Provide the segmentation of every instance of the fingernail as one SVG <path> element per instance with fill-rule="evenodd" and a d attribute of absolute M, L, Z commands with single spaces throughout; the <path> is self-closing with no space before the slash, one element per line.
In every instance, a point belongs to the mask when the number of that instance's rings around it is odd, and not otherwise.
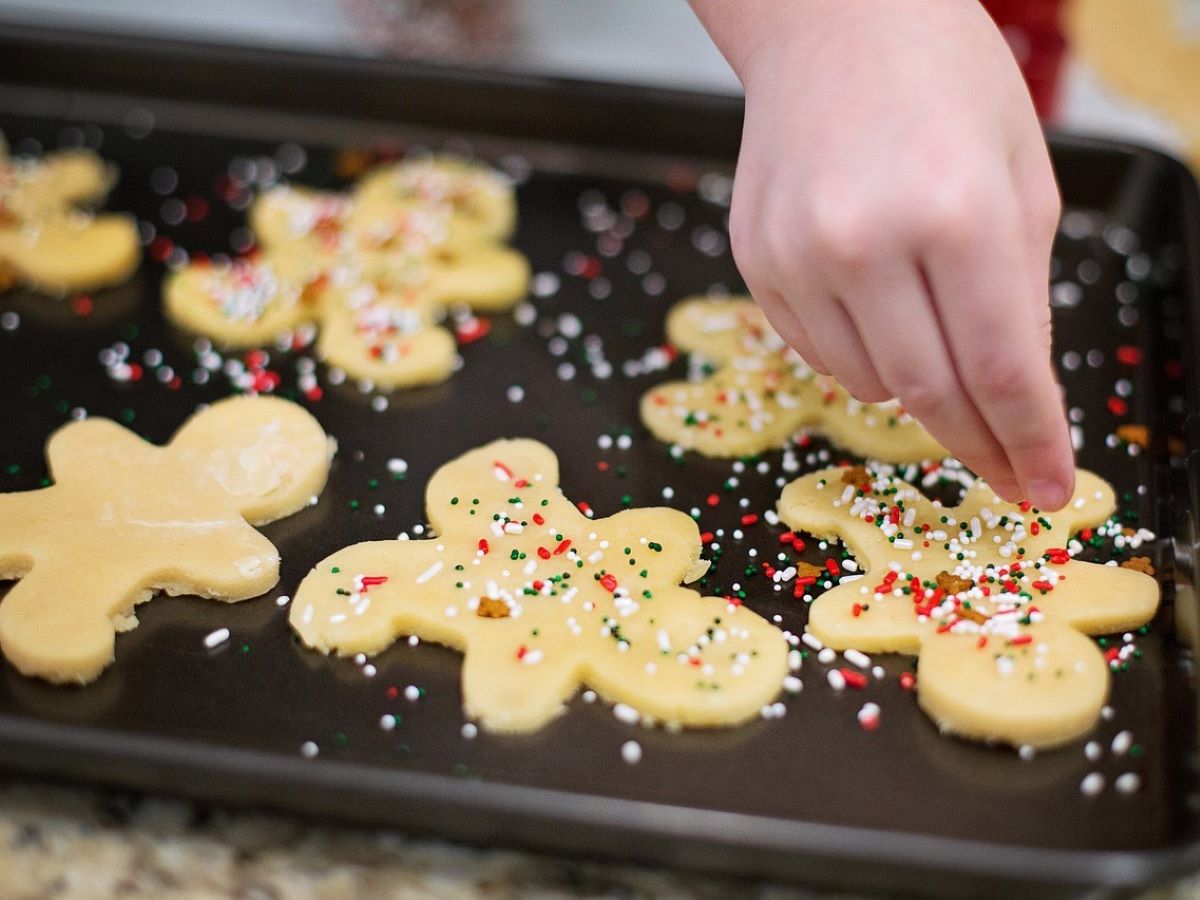
<path fill-rule="evenodd" d="M 1067 488 L 1060 482 L 1041 479 L 1035 479 L 1028 484 L 1028 499 L 1038 508 L 1050 511 L 1061 509 L 1070 500 L 1070 494 Z"/>

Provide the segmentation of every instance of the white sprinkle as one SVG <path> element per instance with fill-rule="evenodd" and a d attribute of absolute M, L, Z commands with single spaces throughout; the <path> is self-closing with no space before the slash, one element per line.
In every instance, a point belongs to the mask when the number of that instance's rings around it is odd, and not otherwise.
<path fill-rule="evenodd" d="M 640 719 L 640 715 L 636 709 L 624 703 L 617 703 L 613 708 L 613 716 L 623 723 L 632 725 L 637 723 Z"/>
<path fill-rule="evenodd" d="M 859 668 L 866 670 L 871 667 L 871 661 L 865 654 L 855 649 L 848 649 L 843 652 L 843 657 L 849 662 Z"/>
<path fill-rule="evenodd" d="M 1132 772 L 1127 772 L 1117 777 L 1114 783 L 1114 786 L 1118 792 L 1128 795 L 1137 792 L 1141 786 L 1141 780 L 1139 774 Z"/>
<path fill-rule="evenodd" d="M 462 737 L 469 740 L 474 739 L 478 733 L 478 728 L 474 723 L 468 722 L 463 725 L 461 731 Z"/>
<path fill-rule="evenodd" d="M 1129 750 L 1133 742 L 1133 733 L 1127 729 L 1118 733 L 1113 739 L 1111 745 L 1111 750 L 1114 755 L 1123 755 Z"/>
<path fill-rule="evenodd" d="M 391 714 L 384 714 L 380 719 L 379 724 L 381 729 L 385 731 L 392 731 L 395 727 L 397 723 L 396 717 Z"/>
<path fill-rule="evenodd" d="M 824 646 L 820 639 L 810 632 L 805 631 L 801 636 L 801 639 L 807 646 L 816 651 L 823 650 Z"/>
<path fill-rule="evenodd" d="M 632 765 L 639 763 L 642 757 L 642 749 L 639 743 L 633 740 L 624 742 L 621 748 L 621 755 L 625 763 Z"/>
<path fill-rule="evenodd" d="M 1084 748 L 1084 756 L 1090 761 L 1095 762 L 1099 760 L 1103 753 L 1102 747 L 1098 742 L 1093 740 L 1088 742 Z"/>
<path fill-rule="evenodd" d="M 1098 772 L 1091 772 L 1083 778 L 1080 784 L 1080 790 L 1083 795 L 1090 797 L 1096 796 L 1103 790 L 1105 782 L 1104 776 Z"/>
<path fill-rule="evenodd" d="M 844 689 L 846 685 L 846 681 L 841 671 L 834 669 L 827 672 L 827 680 L 831 688 L 836 691 L 840 691 Z"/>
<path fill-rule="evenodd" d="M 799 694 L 803 687 L 801 679 L 793 675 L 788 675 L 784 677 L 782 684 L 784 691 L 790 694 Z"/>
<path fill-rule="evenodd" d="M 275 602 L 278 607 L 282 607 L 287 606 L 290 602 L 291 598 L 286 595 L 282 595 L 277 598 Z"/>
<path fill-rule="evenodd" d="M 203 643 L 206 648 L 213 649 L 229 640 L 231 631 L 227 628 L 219 628 L 208 634 L 204 639 Z"/>
<path fill-rule="evenodd" d="M 408 466 L 407 462 L 403 459 L 397 458 L 393 458 L 388 461 L 387 466 L 389 472 L 393 474 L 398 474 L 407 472 Z"/>
<path fill-rule="evenodd" d="M 591 690 L 586 690 L 582 693 L 581 698 L 584 703 L 590 704 L 595 702 L 597 696 L 595 692 Z"/>
<path fill-rule="evenodd" d="M 1034 747 L 1025 743 L 1018 748 L 1018 755 L 1021 760 L 1025 762 L 1032 761 L 1036 755 L 1036 751 Z"/>
<path fill-rule="evenodd" d="M 300 749 L 301 755 L 306 758 L 311 759 L 317 756 L 319 752 L 319 748 L 317 744 L 311 741 L 307 741 L 302 744 Z"/>
<path fill-rule="evenodd" d="M 818 662 L 827 665 L 833 663 L 836 659 L 836 652 L 830 648 L 823 648 L 818 654 Z"/>
<path fill-rule="evenodd" d="M 506 394 L 508 400 L 514 404 L 519 403 L 524 399 L 525 393 L 524 388 L 519 385 L 512 385 L 507 389 Z"/>
<path fill-rule="evenodd" d="M 420 575 L 416 579 L 416 584 L 423 584 L 427 582 L 437 575 L 443 569 L 443 562 L 439 560 L 435 562 L 431 565 Z"/>
<path fill-rule="evenodd" d="M 418 687 L 414 685 L 408 685 L 404 690 L 404 698 L 410 701 L 416 701 L 420 696 L 420 691 Z"/>

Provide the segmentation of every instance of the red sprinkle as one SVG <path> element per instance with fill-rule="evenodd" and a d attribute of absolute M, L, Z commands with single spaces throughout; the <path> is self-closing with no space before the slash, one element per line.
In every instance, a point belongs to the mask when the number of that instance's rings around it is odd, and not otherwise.
<path fill-rule="evenodd" d="M 1030 644 L 1033 640 L 1033 636 L 1030 634 L 1021 634 L 1010 639 L 1009 643 L 1016 646 Z"/>
<path fill-rule="evenodd" d="M 611 593 L 617 589 L 618 583 L 616 577 L 611 573 L 605 573 L 599 580 L 600 585 Z"/>
<path fill-rule="evenodd" d="M 843 666 L 839 671 L 843 677 L 847 686 L 856 689 L 861 690 L 867 686 L 868 680 L 866 675 L 858 671 L 844 667 Z"/>
<path fill-rule="evenodd" d="M 903 672 L 899 678 L 900 688 L 905 691 L 912 691 L 916 683 L 916 678 L 911 672 Z"/>
<path fill-rule="evenodd" d="M 1118 347 L 1115 354 L 1117 359 L 1121 364 L 1133 366 L 1140 364 L 1143 359 L 1143 353 L 1140 347 L 1126 345 Z"/>
<path fill-rule="evenodd" d="M 485 555 L 489 553 L 489 545 L 487 539 L 481 539 L 478 543 L 478 551 Z"/>
<path fill-rule="evenodd" d="M 742 526 L 752 526 L 758 522 L 759 518 L 757 514 L 750 513 L 742 516 L 740 521 Z"/>

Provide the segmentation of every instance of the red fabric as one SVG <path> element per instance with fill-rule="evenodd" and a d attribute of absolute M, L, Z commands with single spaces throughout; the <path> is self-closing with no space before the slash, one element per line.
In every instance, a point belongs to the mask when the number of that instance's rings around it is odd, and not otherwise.
<path fill-rule="evenodd" d="M 1060 19 L 1065 0 L 983 0 L 984 5 L 1005 35 L 1021 67 L 1040 118 L 1051 119 L 1055 109 L 1059 76 L 1066 49 L 1066 39 L 1060 27 Z"/>

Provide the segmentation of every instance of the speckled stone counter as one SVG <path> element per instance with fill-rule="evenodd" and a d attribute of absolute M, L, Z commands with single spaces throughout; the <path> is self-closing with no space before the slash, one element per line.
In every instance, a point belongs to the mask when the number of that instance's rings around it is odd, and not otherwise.
<path fill-rule="evenodd" d="M 725 880 L 697 874 L 570 860 L 509 851 L 473 849 L 437 841 L 411 839 L 397 833 L 319 824 L 282 815 L 204 809 L 183 801 L 13 781 L 0 781 L 0 897 L 4 900 L 80 900 L 111 897 L 152 897 L 166 900 L 232 898 L 239 900 L 418 898 L 651 898 L 660 900 L 714 900 L 733 896 L 768 900 L 849 900 L 850 895 L 813 892 L 796 887 Z M 1140 900 L 1178 900 L 1200 898 L 1199 876 L 1146 895 Z"/>
<path fill-rule="evenodd" d="M 469 849 L 435 841 L 409 839 L 396 833 L 320 825 L 283 816 L 201 809 L 186 802 L 18 782 L 0 782 L 0 899 L 15 900 L 121 897 L 321 900 L 387 898 L 676 898 L 686 900 L 748 896 L 771 900 L 806 900 L 816 895 L 790 887 L 743 884 L 697 875 L 559 859 L 523 853 Z"/>

